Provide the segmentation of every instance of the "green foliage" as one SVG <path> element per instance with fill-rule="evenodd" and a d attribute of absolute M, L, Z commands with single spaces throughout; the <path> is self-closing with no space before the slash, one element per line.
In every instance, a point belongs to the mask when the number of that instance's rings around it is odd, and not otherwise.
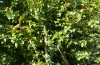
<path fill-rule="evenodd" d="M 10 0 L 12 1 L 7 1 L 8 5 L 3 7 L 4 6 L 0 6 L 1 10 L 0 11 L 0 65 L 99 65 L 100 63 L 100 17 L 100 1 L 98 0 L 19 0 Z"/>

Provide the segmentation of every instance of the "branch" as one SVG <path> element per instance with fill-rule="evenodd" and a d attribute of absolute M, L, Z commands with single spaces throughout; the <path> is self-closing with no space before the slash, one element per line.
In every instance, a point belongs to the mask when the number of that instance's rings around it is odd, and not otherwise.
<path fill-rule="evenodd" d="M 45 59 L 47 63 L 49 58 L 47 57 L 49 57 L 48 55 L 47 42 L 47 27 L 45 23 L 44 28 L 44 32 L 45 36 L 44 34 L 44 39 L 45 51 Z"/>
<path fill-rule="evenodd" d="M 65 65 L 69 65 L 69 64 L 63 53 L 59 48 L 58 46 L 57 48 L 61 55 Z"/>

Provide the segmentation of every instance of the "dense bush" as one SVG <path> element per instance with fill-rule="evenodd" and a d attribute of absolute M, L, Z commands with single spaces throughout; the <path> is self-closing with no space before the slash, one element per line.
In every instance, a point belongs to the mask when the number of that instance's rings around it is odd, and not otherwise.
<path fill-rule="evenodd" d="M 99 65 L 100 63 L 100 38 L 100 1 L 98 0 L 9 0 L 8 2 L 4 1 L 4 3 L 0 3 L 0 9 L 1 7 L 0 14 L 0 64 L 3 65 Z"/>

